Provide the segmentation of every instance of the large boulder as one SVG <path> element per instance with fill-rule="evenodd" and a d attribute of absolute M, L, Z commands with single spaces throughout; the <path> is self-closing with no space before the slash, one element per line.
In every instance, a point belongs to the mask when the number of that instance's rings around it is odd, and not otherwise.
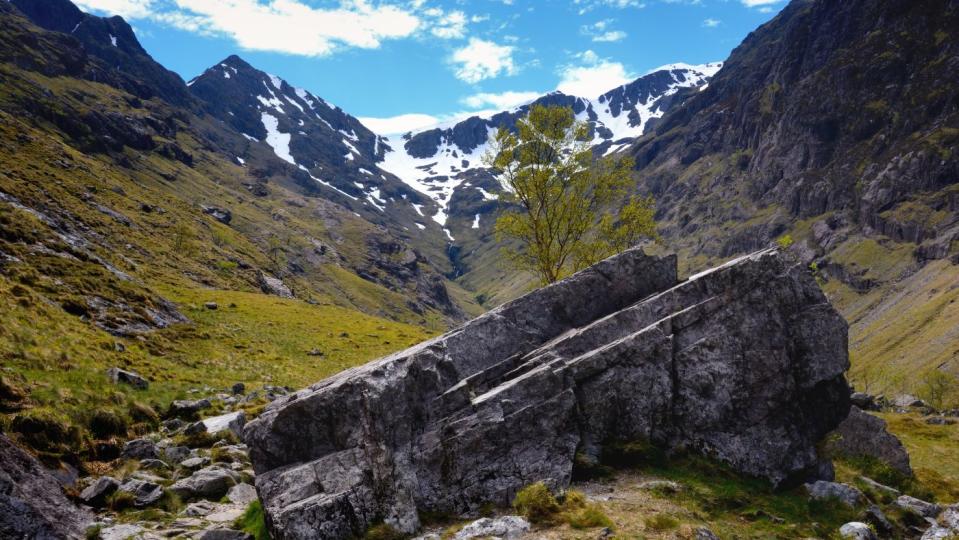
<path fill-rule="evenodd" d="M 841 455 L 849 457 L 872 457 L 886 464 L 903 474 L 909 476 L 913 475 L 910 463 L 910 458 L 905 448 L 897 437 L 887 431 L 885 421 L 878 417 L 864 412 L 854 405 L 850 409 L 848 417 L 843 421 L 828 439 L 826 446 L 828 452 L 833 455 Z"/>
<path fill-rule="evenodd" d="M 53 476 L 45 470 L 35 458 L 18 447 L 4 435 L 0 434 L 0 538 L 16 539 L 25 538 L 45 540 L 83 538 L 86 527 L 93 521 L 93 516 L 70 502 L 63 493 L 59 484 Z"/>
<path fill-rule="evenodd" d="M 654 258 L 635 248 L 500 307 L 444 335 L 372 363 L 342 373 L 274 402 L 244 430 L 273 538 L 344 538 L 359 534 L 378 518 L 407 533 L 419 528 L 418 511 L 465 513 L 489 502 L 506 506 L 521 487 L 543 479 L 554 489 L 569 484 L 576 452 L 598 457 L 605 441 L 644 440 L 667 449 L 684 448 L 702 452 L 744 473 L 765 478 L 773 484 L 800 482 L 821 469 L 815 445 L 849 414 L 849 389 L 843 374 L 848 367 L 846 323 L 830 305 L 807 270 L 772 250 L 762 251 L 677 283 L 675 258 Z"/>
<path fill-rule="evenodd" d="M 196 471 L 190 476 L 174 483 L 169 489 L 178 496 L 185 498 L 195 498 L 200 497 L 210 499 L 219 499 L 225 495 L 229 489 L 240 481 L 240 475 L 233 471 L 219 465 L 213 465 Z"/>

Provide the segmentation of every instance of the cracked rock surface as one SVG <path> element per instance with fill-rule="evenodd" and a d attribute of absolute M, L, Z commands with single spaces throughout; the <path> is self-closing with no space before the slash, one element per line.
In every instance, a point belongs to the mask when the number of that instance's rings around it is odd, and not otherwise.
<path fill-rule="evenodd" d="M 576 452 L 597 456 L 605 443 L 616 440 L 647 440 L 666 449 L 687 448 L 719 459 L 737 470 L 778 484 L 811 480 L 821 469 L 815 445 L 845 418 L 849 410 L 849 390 L 843 374 L 848 367 L 846 322 L 829 304 L 808 271 L 772 250 L 758 252 L 678 283 L 675 257 L 655 258 L 635 248 L 500 307 L 444 335 L 372 363 L 342 373 L 277 401 L 246 427 L 245 436 L 274 539 L 345 538 L 359 534 L 380 519 L 404 532 L 419 528 L 418 511 L 466 513 L 486 503 L 506 505 L 521 487 L 542 480 L 556 489 L 568 485 Z"/>

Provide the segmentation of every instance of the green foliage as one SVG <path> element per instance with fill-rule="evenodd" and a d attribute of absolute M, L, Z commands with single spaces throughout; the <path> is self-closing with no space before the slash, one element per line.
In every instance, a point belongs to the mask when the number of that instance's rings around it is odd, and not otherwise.
<path fill-rule="evenodd" d="M 794 240 L 790 234 L 786 234 L 776 240 L 777 245 L 784 250 L 789 248 L 794 244 Z"/>
<path fill-rule="evenodd" d="M 551 283 L 635 244 L 641 240 L 658 238 L 654 219 L 654 202 L 651 198 L 633 197 L 626 200 L 629 190 L 633 185 L 632 174 L 633 162 L 629 159 L 603 158 L 595 162 L 589 144 L 589 125 L 577 121 L 571 108 L 533 106 L 527 117 L 518 121 L 516 134 L 504 128 L 497 133 L 485 162 L 499 172 L 507 188 L 499 198 L 512 207 L 498 218 L 495 229 L 498 240 L 508 242 L 505 254 L 517 267 L 534 273 L 542 283 Z"/>
<path fill-rule="evenodd" d="M 528 519 L 531 523 L 538 524 L 554 522 L 561 508 L 558 502 L 544 482 L 537 482 L 522 489 L 515 495 L 512 505 L 517 512 Z"/>
<path fill-rule="evenodd" d="M 116 512 L 122 511 L 133 507 L 135 502 L 135 495 L 126 491 L 116 490 L 106 498 L 107 507 Z"/>
<path fill-rule="evenodd" d="M 126 434 L 127 430 L 127 425 L 126 420 L 114 412 L 107 410 L 102 410 L 94 413 L 90 420 L 89 427 L 91 434 L 98 439 L 106 439 L 115 436 L 122 436 Z"/>
<path fill-rule="evenodd" d="M 933 407 L 940 410 L 947 408 L 954 403 L 956 393 L 959 388 L 956 377 L 938 369 L 934 369 L 929 371 L 923 376 L 918 389 L 919 398 L 920 397 Z"/>
<path fill-rule="evenodd" d="M 102 524 L 95 524 L 97 525 L 92 525 L 85 530 L 84 535 L 85 540 L 99 540 L 101 537 L 101 532 L 104 527 Z"/>
<path fill-rule="evenodd" d="M 646 527 L 654 531 L 665 531 L 674 529 L 679 526 L 679 520 L 672 516 L 664 514 L 658 514 L 645 520 Z"/>
<path fill-rule="evenodd" d="M 561 519 L 570 525 L 573 529 L 584 529 L 600 527 L 613 528 L 612 521 L 597 504 L 588 502 L 583 493 L 575 490 L 569 490 L 564 494 L 563 501 L 563 506 L 564 510 L 561 515 Z"/>
<path fill-rule="evenodd" d="M 245 532 L 253 536 L 255 540 L 270 540 L 269 532 L 266 523 L 265 514 L 260 501 L 256 500 L 249 505 L 241 516 L 235 521 L 233 525 L 235 529 Z"/>

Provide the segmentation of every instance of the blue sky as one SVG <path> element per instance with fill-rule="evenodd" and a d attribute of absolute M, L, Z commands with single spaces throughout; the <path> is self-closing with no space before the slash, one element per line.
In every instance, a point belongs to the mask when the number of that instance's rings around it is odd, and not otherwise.
<path fill-rule="evenodd" d="M 403 130 L 476 111 L 507 108 L 556 89 L 590 98 L 664 64 L 680 62 L 696 64 L 722 60 L 751 31 L 774 15 L 787 3 L 783 0 L 216 0 L 74 0 L 83 9 L 99 14 L 121 14 L 132 24 L 145 48 L 160 62 L 188 80 L 230 54 L 238 54 L 254 65 L 338 105 L 379 131 Z"/>

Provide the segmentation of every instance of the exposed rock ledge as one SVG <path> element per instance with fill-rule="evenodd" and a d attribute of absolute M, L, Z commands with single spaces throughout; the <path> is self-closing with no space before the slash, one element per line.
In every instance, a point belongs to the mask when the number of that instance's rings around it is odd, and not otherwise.
<path fill-rule="evenodd" d="M 595 454 L 605 441 L 647 439 L 666 448 L 688 447 L 723 460 L 739 471 L 778 483 L 809 479 L 817 469 L 816 443 L 847 416 L 849 391 L 843 374 L 847 368 L 847 324 L 828 302 L 804 267 L 792 264 L 774 250 L 760 251 L 677 284 L 675 257 L 653 258 L 634 248 L 562 281 L 502 306 L 438 338 L 323 381 L 275 403 L 244 431 L 258 479 L 256 483 L 275 539 L 349 538 L 380 519 L 407 533 L 419 528 L 418 511 L 466 512 L 488 502 L 506 505 L 519 488 L 541 479 L 558 488 L 569 483 L 576 451 Z"/>

